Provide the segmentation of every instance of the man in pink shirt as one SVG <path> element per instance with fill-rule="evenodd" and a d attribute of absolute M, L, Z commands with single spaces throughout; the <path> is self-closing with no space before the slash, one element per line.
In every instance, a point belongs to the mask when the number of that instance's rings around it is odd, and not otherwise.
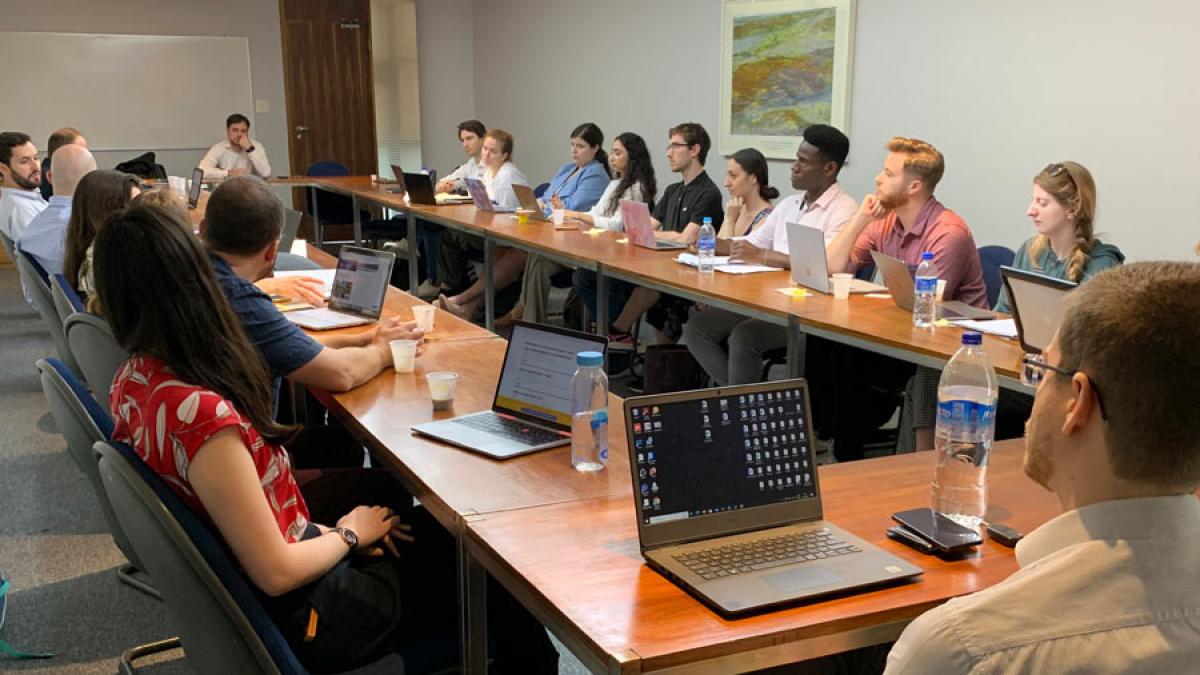
<path fill-rule="evenodd" d="M 981 264 L 972 234 L 960 216 L 942 205 L 933 193 L 944 172 L 944 157 L 935 147 L 921 140 L 893 137 L 887 145 L 889 154 L 875 180 L 877 192 L 865 197 L 856 215 L 827 248 L 831 272 L 853 272 L 873 262 L 869 252 L 874 250 L 905 261 L 913 270 L 918 265 L 923 252 L 932 251 L 939 278 L 946 281 L 945 298 L 986 309 L 988 305 Z"/>

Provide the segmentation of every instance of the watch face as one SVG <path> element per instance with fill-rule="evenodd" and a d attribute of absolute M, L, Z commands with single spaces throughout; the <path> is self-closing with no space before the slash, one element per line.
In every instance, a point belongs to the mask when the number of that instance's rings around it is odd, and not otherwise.
<path fill-rule="evenodd" d="M 344 541 L 349 545 L 352 550 L 357 547 L 358 541 L 356 533 L 346 528 L 339 528 L 338 530 Z"/>

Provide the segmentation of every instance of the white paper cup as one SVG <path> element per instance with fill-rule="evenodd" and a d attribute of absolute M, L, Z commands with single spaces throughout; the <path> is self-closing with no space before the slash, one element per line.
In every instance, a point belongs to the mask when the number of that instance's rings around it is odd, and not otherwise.
<path fill-rule="evenodd" d="M 429 388 L 434 410 L 445 410 L 452 407 L 456 392 L 457 374 L 451 371 L 439 371 L 425 374 L 425 377 Z"/>
<path fill-rule="evenodd" d="M 392 353 L 394 370 L 399 373 L 410 373 L 414 371 L 417 345 L 417 340 L 393 340 L 389 343 Z"/>
<path fill-rule="evenodd" d="M 836 273 L 832 275 L 833 295 L 835 299 L 845 299 L 849 298 L 852 275 L 848 273 Z"/>
<path fill-rule="evenodd" d="M 565 218 L 565 209 L 556 209 L 558 208 L 552 210 L 552 219 L 553 223 L 557 226 L 561 226 L 564 222 Z"/>
<path fill-rule="evenodd" d="M 434 330 L 436 310 L 432 305 L 415 305 L 412 309 L 414 319 L 418 326 L 419 330 L 426 334 L 432 333 Z"/>
<path fill-rule="evenodd" d="M 944 279 L 938 279 L 936 288 L 935 297 L 936 302 L 939 303 L 943 302 L 943 297 L 946 286 L 947 281 Z"/>

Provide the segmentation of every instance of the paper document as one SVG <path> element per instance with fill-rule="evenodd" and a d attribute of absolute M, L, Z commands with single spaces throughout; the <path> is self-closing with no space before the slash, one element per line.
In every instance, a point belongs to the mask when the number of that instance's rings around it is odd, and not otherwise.
<path fill-rule="evenodd" d="M 697 254 L 689 253 L 680 253 L 675 260 L 679 263 L 695 267 L 699 267 L 699 259 Z M 713 260 L 715 266 L 721 266 L 729 264 L 729 260 L 730 256 L 714 256 Z"/>
<path fill-rule="evenodd" d="M 964 320 L 952 322 L 956 325 L 965 329 L 976 331 L 1008 338 L 1017 338 L 1017 331 L 1014 319 L 997 319 L 995 320 Z"/>
<path fill-rule="evenodd" d="M 306 241 L 302 239 L 294 239 L 290 248 L 290 252 L 291 254 L 307 258 L 308 250 Z"/>
<path fill-rule="evenodd" d="M 730 263 L 732 264 L 717 265 L 714 269 L 719 272 L 738 275 L 755 273 L 780 271 L 780 268 L 754 264 L 742 263 Z"/>
<path fill-rule="evenodd" d="M 274 277 L 313 277 L 321 280 L 323 285 L 322 293 L 324 297 L 329 297 L 332 292 L 332 288 L 336 269 L 329 269 L 298 270 L 280 271 L 274 271 Z"/>

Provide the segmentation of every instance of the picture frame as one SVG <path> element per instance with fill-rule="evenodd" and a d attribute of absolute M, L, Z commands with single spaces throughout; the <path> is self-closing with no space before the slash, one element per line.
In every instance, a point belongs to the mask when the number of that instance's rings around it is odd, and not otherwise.
<path fill-rule="evenodd" d="M 726 156 L 746 147 L 756 148 L 770 159 L 793 159 L 804 128 L 815 123 L 831 124 L 848 134 L 856 0 L 753 0 L 725 2 L 722 10 L 721 84 L 718 151 Z"/>

